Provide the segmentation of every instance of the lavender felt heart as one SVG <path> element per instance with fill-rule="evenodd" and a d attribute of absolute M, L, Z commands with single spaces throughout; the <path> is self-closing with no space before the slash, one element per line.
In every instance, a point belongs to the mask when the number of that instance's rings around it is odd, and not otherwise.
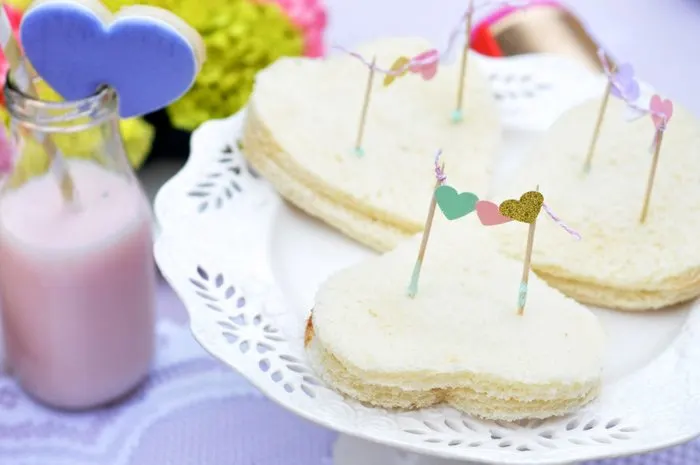
<path fill-rule="evenodd" d="M 102 84 L 115 88 L 119 98 L 119 113 L 122 118 L 138 116 L 163 108 L 178 98 L 190 88 L 198 71 L 197 57 L 189 41 L 173 27 L 161 20 L 147 16 L 130 16 L 118 17 L 110 24 L 105 24 L 97 14 L 85 6 L 69 0 L 50 0 L 33 7 L 24 15 L 20 28 L 20 38 L 27 57 L 44 81 L 66 100 L 77 100 L 91 96 Z"/>

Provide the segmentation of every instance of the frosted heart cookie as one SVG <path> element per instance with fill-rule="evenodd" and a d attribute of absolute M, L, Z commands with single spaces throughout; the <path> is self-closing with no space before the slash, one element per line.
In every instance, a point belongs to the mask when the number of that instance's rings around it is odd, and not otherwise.
<path fill-rule="evenodd" d="M 433 186 L 430 161 L 437 148 L 443 148 L 443 158 L 454 182 L 482 192 L 486 189 L 492 158 L 500 144 L 500 120 L 488 84 L 478 71 L 476 60 L 470 60 L 464 119 L 459 125 L 451 122 L 459 73 L 457 66 L 442 66 L 431 80 L 427 80 L 419 73 L 411 73 L 384 87 L 382 74 L 374 79 L 363 139 L 364 156 L 358 157 L 353 153 L 369 69 L 355 58 L 341 54 L 328 59 L 288 58 L 279 60 L 258 74 L 248 106 L 242 139 L 245 155 L 256 170 L 269 180 L 282 195 L 308 213 L 321 219 L 353 238 L 377 250 L 389 250 L 402 240 L 420 231 L 423 226 L 425 199 L 430 197 Z M 361 48 L 359 52 L 370 59 L 375 55 L 379 68 L 388 69 L 399 56 L 415 56 L 431 48 L 429 43 L 420 39 L 383 39 Z"/>
<path fill-rule="evenodd" d="M 119 113 L 122 118 L 138 116 L 163 108 L 180 97 L 191 87 L 205 59 L 205 48 L 201 36 L 183 20 L 165 9 L 141 5 L 124 8 L 114 15 L 99 0 L 37 0 L 32 3 L 23 17 L 20 27 L 21 42 L 28 59 L 44 81 L 66 100 L 80 100 L 93 95 L 100 86 L 109 85 L 117 91 L 119 98 Z"/>
<path fill-rule="evenodd" d="M 640 219 L 652 158 L 650 147 L 655 131 L 651 118 L 645 117 L 632 122 L 626 121 L 627 109 L 622 101 L 610 99 L 590 171 L 587 175 L 582 171 L 600 104 L 598 100 L 586 102 L 570 110 L 559 119 L 535 146 L 529 158 L 510 184 L 497 194 L 498 198 L 514 197 L 538 184 L 551 200 L 552 210 L 566 212 L 566 223 L 583 236 L 582 241 L 573 241 L 552 222 L 539 221 L 532 260 L 533 270 L 551 285 L 583 303 L 630 311 L 657 309 L 688 300 L 700 295 L 700 243 L 696 240 L 700 222 L 700 121 L 677 105 L 664 136 L 647 218 L 642 225 Z M 514 257 L 521 257 L 524 251 L 523 230 L 514 224 L 506 224 L 494 229 L 504 251 Z"/>
<path fill-rule="evenodd" d="M 418 245 L 417 238 L 405 242 L 390 252 L 334 274 L 319 289 L 307 328 L 305 342 L 312 364 L 324 381 L 337 390 L 364 403 L 386 408 L 415 409 L 445 402 L 464 412 L 489 419 L 512 420 L 563 415 L 583 406 L 598 394 L 600 387 L 604 335 L 598 320 L 589 310 L 550 287 L 535 276 L 531 277 L 527 308 L 524 315 L 517 316 L 517 295 L 522 264 L 498 253 L 496 245 L 474 217 L 445 226 L 445 219 L 435 220 L 431 243 L 422 273 L 420 291 L 414 299 L 406 297 L 406 287 Z"/>

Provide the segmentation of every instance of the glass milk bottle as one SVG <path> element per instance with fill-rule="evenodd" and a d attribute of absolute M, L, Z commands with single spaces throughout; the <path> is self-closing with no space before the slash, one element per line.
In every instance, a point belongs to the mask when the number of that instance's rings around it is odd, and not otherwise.
<path fill-rule="evenodd" d="M 119 129 L 116 94 L 105 87 L 89 98 L 74 102 L 50 102 L 31 98 L 9 85 L 5 88 L 7 107 L 11 117 L 11 130 L 18 153 L 12 173 L 4 179 L 0 194 L 0 293 L 6 349 L 10 371 L 30 395 L 51 406 L 67 409 L 83 409 L 98 406 L 120 398 L 138 386 L 147 377 L 154 351 L 154 316 L 156 275 L 152 252 L 151 214 L 148 202 L 127 160 Z M 52 172 L 46 137 L 50 139 L 67 158 L 66 164 L 74 185 L 75 201 L 69 202 L 62 197 L 57 176 Z"/>

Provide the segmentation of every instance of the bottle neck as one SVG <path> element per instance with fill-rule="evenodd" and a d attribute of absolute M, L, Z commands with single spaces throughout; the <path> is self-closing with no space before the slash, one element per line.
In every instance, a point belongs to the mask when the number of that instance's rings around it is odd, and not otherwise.
<path fill-rule="evenodd" d="M 58 101 L 46 100 L 29 95 L 16 88 L 8 76 L 4 90 L 6 106 L 13 123 L 33 132 L 46 133 L 78 133 L 118 120 L 118 110 L 116 91 L 108 87 L 101 88 L 94 94 L 84 99 L 73 101 Z"/>
<path fill-rule="evenodd" d="M 120 131 L 117 96 L 115 91 L 108 87 L 103 87 L 87 98 L 75 101 L 53 101 L 28 95 L 15 87 L 8 78 L 4 89 L 6 105 L 11 118 L 11 131 L 17 147 L 16 166 L 27 158 L 27 164 L 34 166 L 54 166 L 57 161 L 64 166 L 74 158 L 95 163 L 108 170 L 121 174 L 134 181 L 134 174 L 128 161 Z M 12 171 L 17 184 L 26 181 L 21 169 Z"/>

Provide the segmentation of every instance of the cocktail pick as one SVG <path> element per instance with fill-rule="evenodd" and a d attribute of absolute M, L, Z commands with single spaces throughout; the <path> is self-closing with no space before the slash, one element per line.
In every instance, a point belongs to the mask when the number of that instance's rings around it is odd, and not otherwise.
<path fill-rule="evenodd" d="M 463 117 L 462 108 L 463 110 L 463 99 L 466 83 L 468 60 L 468 54 L 470 46 L 470 41 L 473 25 L 474 0 L 469 0 L 469 5 L 465 17 L 466 26 L 465 37 L 465 42 L 462 51 L 460 73 L 458 84 L 456 106 L 452 116 L 453 123 L 462 121 Z"/>
<path fill-rule="evenodd" d="M 603 95 L 599 109 L 597 118 L 592 137 L 588 150 L 583 169 L 586 173 L 590 171 L 592 161 L 602 125 L 613 86 L 613 81 L 611 76 L 614 71 L 613 67 L 609 67 L 610 73 L 605 72 L 608 77 L 607 83 Z M 600 48 L 598 51 L 598 55 L 602 62 L 608 63 L 604 53 Z"/>
<path fill-rule="evenodd" d="M 529 275 L 533 249 L 536 224 L 537 218 L 544 202 L 544 197 L 539 191 L 539 185 L 535 191 L 531 191 L 522 195 L 519 200 L 506 200 L 500 204 L 499 210 L 502 215 L 511 219 L 529 224 L 528 236 L 518 297 L 518 314 L 523 316 L 527 298 Z"/>
<path fill-rule="evenodd" d="M 544 201 L 544 197 L 539 191 L 539 184 L 535 191 L 531 191 L 522 195 L 519 200 L 507 200 L 501 203 L 497 210 L 503 218 L 498 218 L 493 212 L 491 222 L 481 221 L 485 225 L 491 225 L 502 224 L 508 220 L 515 220 L 521 222 L 528 223 L 529 227 L 525 254 L 523 262 L 523 267 L 518 297 L 518 315 L 523 315 L 527 298 L 529 275 L 532 257 L 536 224 L 539 213 L 543 209 L 550 218 L 561 228 L 577 240 L 581 240 L 581 235 L 562 221 Z M 486 207 L 494 205 L 489 202 Z"/>
<path fill-rule="evenodd" d="M 640 87 L 635 77 L 632 65 L 628 63 L 624 63 L 616 68 L 611 64 L 602 48 L 599 48 L 597 52 L 598 57 L 607 78 L 607 83 L 602 100 L 592 138 L 584 165 L 584 172 L 589 172 L 592 164 L 592 160 L 595 153 L 595 149 L 608 103 L 611 95 L 622 100 L 627 103 L 629 115 L 628 119 L 633 117 L 635 107 L 634 102 L 640 97 Z"/>
<path fill-rule="evenodd" d="M 646 188 L 642 210 L 640 216 L 640 223 L 644 223 L 647 217 L 651 195 L 658 163 L 663 136 L 667 128 L 668 123 L 673 114 L 673 104 L 671 100 L 662 100 L 659 95 L 653 95 L 650 101 L 650 114 L 655 127 L 655 135 L 652 145 L 653 157 Z"/>
<path fill-rule="evenodd" d="M 376 70 L 376 57 L 374 57 L 369 67 L 368 79 L 367 80 L 360 119 L 358 129 L 355 145 L 355 153 L 358 157 L 362 157 L 364 154 L 364 150 L 362 146 L 367 114 L 369 107 L 373 83 Z"/>
<path fill-rule="evenodd" d="M 444 173 L 444 163 L 440 164 L 440 158 L 442 151 L 439 149 L 435 156 L 434 167 L 436 180 L 435 189 L 432 196 L 430 205 L 426 219 L 417 259 L 415 263 L 408 288 L 407 293 L 410 298 L 414 298 L 418 291 L 418 284 L 423 261 L 425 254 L 430 234 L 436 208 L 437 198 L 436 190 L 443 185 L 447 178 Z"/>
<path fill-rule="evenodd" d="M 38 92 L 34 85 L 34 81 L 37 77 L 28 64 L 15 38 L 6 10 L 0 4 L 0 44 L 10 69 L 10 78 L 20 91 L 33 98 L 38 98 Z M 42 145 L 51 162 L 51 170 L 57 178 L 61 194 L 65 202 L 72 204 L 75 200 L 75 189 L 73 180 L 69 173 L 63 156 L 52 139 L 44 133 L 33 133 L 33 138 Z"/>

